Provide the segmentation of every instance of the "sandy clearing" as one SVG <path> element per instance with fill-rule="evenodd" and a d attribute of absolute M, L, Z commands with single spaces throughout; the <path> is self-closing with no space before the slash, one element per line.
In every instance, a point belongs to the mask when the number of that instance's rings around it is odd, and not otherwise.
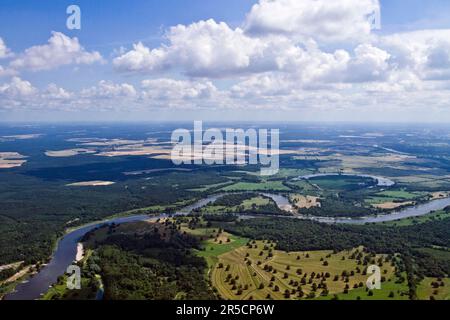
<path fill-rule="evenodd" d="M 81 261 L 84 257 L 84 248 L 82 243 L 78 243 L 77 246 L 77 252 L 75 260 L 77 262 Z"/>
<path fill-rule="evenodd" d="M 24 160 L 24 158 L 26 157 L 16 152 L 0 152 L 0 169 L 7 169 L 21 166 L 25 163 L 28 161 Z"/>
<path fill-rule="evenodd" d="M 107 186 L 115 184 L 115 182 L 107 181 L 87 181 L 83 182 L 80 182 L 68 184 L 65 186 L 78 187 L 97 186 Z"/>
<path fill-rule="evenodd" d="M 413 205 L 416 203 L 413 201 L 408 201 L 406 202 L 399 202 L 401 203 L 395 202 L 387 202 L 379 204 L 374 204 L 373 207 L 380 209 L 388 209 L 386 210 L 395 209 L 404 206 L 409 205 Z"/>
<path fill-rule="evenodd" d="M 26 275 L 32 271 L 32 269 L 36 267 L 36 265 L 30 265 L 32 266 L 28 266 L 19 271 L 11 277 L 5 280 L 3 283 L 10 283 L 16 281 Z"/>
<path fill-rule="evenodd" d="M 442 199 L 445 198 L 449 197 L 450 193 L 448 192 L 435 192 L 431 194 L 432 200 Z"/>
<path fill-rule="evenodd" d="M 149 146 L 145 146 L 141 144 L 135 144 L 133 145 L 126 145 L 119 147 L 114 148 L 114 150 L 108 151 L 104 151 L 97 154 L 97 156 L 115 157 L 120 156 L 147 156 L 161 154 L 170 155 L 171 149 L 159 147 Z"/>
<path fill-rule="evenodd" d="M 24 134 L 22 135 L 16 135 L 2 136 L 2 138 L 7 139 L 18 140 L 22 140 L 35 139 L 40 137 L 44 135 L 42 134 Z"/>
<path fill-rule="evenodd" d="M 117 139 L 113 139 L 109 140 L 105 139 L 105 140 L 94 141 L 90 141 L 82 143 L 83 146 L 94 146 L 101 147 L 114 146 L 133 145 L 138 144 L 142 144 L 146 142 L 145 140 L 133 140 Z"/>
<path fill-rule="evenodd" d="M 20 266 L 24 261 L 21 261 L 17 262 L 5 265 L 0 266 L 0 271 L 7 270 L 7 269 L 16 268 Z"/>
<path fill-rule="evenodd" d="M 71 149 L 55 151 L 47 151 L 46 150 L 45 155 L 49 157 L 71 157 L 76 156 L 82 154 L 92 154 L 96 153 L 96 150 L 91 149 L 77 148 L 75 149 Z"/>
<path fill-rule="evenodd" d="M 297 195 L 292 195 L 290 196 L 291 200 L 296 208 L 301 209 L 308 209 L 314 207 L 319 207 L 321 206 L 320 199 L 319 197 L 310 196 L 306 196 L 295 194 Z"/>
<path fill-rule="evenodd" d="M 72 220 L 71 220 L 66 223 L 66 225 L 69 225 L 74 223 L 80 221 L 80 218 L 76 218 Z"/>

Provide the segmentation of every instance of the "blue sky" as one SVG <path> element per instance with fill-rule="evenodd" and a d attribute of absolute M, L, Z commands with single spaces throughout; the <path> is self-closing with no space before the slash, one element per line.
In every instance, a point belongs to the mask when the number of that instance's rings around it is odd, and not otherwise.
<path fill-rule="evenodd" d="M 128 45 L 140 40 L 150 43 L 159 43 L 162 29 L 178 24 L 189 24 L 196 21 L 212 18 L 218 21 L 225 21 L 231 25 L 238 26 L 244 19 L 246 14 L 257 1 L 253 0 L 229 0 L 225 1 L 195 0 L 184 1 L 180 0 L 110 0 L 106 1 L 98 0 L 81 0 L 76 1 L 56 0 L 2 0 L 0 14 L 0 29 L 3 37 L 14 50 L 22 50 L 36 43 L 45 42 L 48 38 L 50 30 L 65 31 L 69 35 L 79 37 L 87 48 L 97 48 L 103 50 L 114 48 L 118 44 Z M 446 0 L 381 0 L 383 28 L 392 31 L 406 30 L 420 27 L 450 28 L 450 2 Z M 65 10 L 70 4 L 76 4 L 81 7 L 83 15 L 83 28 L 79 31 L 67 31 L 65 25 L 67 17 Z"/>
<path fill-rule="evenodd" d="M 226 21 L 231 25 L 239 25 L 255 1 L 243 0 L 212 1 L 204 0 L 191 0 L 187 1 L 173 0 L 131 0 L 127 1 L 111 0 L 86 0 L 82 1 L 50 0 L 26 0 L 22 1 L 2 0 L 0 14 L 0 28 L 2 37 L 12 50 L 19 52 L 33 45 L 46 42 L 50 35 L 50 31 L 61 31 L 70 36 L 79 38 L 84 47 L 91 50 L 98 50 L 106 57 L 110 56 L 113 50 L 121 46 L 129 47 L 134 43 L 141 41 L 151 46 L 158 46 L 163 40 L 164 30 L 172 25 L 183 24 L 189 24 L 199 20 L 213 18 L 219 21 Z M 95 67 L 95 72 L 86 69 L 85 73 L 71 79 L 67 86 L 74 89 L 82 87 L 88 82 L 93 83 L 104 75 L 115 79 L 115 74 L 110 73 L 108 68 Z M 82 29 L 70 31 L 66 27 L 66 8 L 73 3 L 79 5 L 82 11 Z M 67 74 L 67 69 L 45 74 L 28 74 L 28 78 L 39 84 L 43 85 L 49 81 L 64 80 Z"/>
<path fill-rule="evenodd" d="M 243 0 L 214 1 L 204 0 L 192 0 L 188 1 L 172 0 L 133 0 L 125 1 L 111 0 L 107 1 L 95 0 L 73 1 L 57 0 L 25 0 L 21 1 L 7 0 L 2 0 L 0 15 L 0 29 L 5 40 L 9 40 L 13 49 L 21 50 L 39 42 L 45 42 L 48 38 L 50 30 L 65 31 L 69 35 L 79 37 L 86 47 L 102 50 L 114 48 L 117 44 L 130 45 L 134 42 L 143 40 L 147 43 L 154 43 L 159 44 L 161 36 L 161 30 L 176 24 L 189 24 L 199 20 L 213 18 L 219 21 L 225 21 L 232 25 L 239 25 L 255 1 Z M 65 12 L 67 7 L 72 4 L 76 4 L 81 7 L 83 16 L 82 20 L 83 24 L 82 31 L 67 31 L 65 27 L 67 16 Z"/>
<path fill-rule="evenodd" d="M 0 115 L 3 119 L 18 120 L 29 118 L 57 119 L 122 118 L 126 115 L 130 119 L 148 117 L 153 119 L 190 118 L 240 118 L 245 117 L 291 119 L 294 115 L 302 120 L 368 120 L 375 114 L 380 121 L 404 113 L 410 89 L 418 96 L 404 121 L 422 120 L 431 97 L 437 97 L 435 111 L 424 120 L 433 121 L 433 117 L 450 121 L 450 114 L 445 107 L 448 102 L 450 53 L 446 31 L 450 29 L 450 2 L 445 0 L 380 0 L 382 29 L 368 32 L 361 18 L 368 10 L 353 0 L 341 0 L 342 7 L 316 6 L 313 0 L 277 0 L 279 7 L 264 4 L 265 0 L 240 0 L 214 1 L 202 0 L 128 1 L 2 0 L 0 7 L 0 38 L 8 53 L 2 58 L 0 45 Z M 70 53 L 65 63 L 64 52 L 58 51 L 61 61 L 52 61 L 52 50 L 66 50 L 45 45 L 53 37 L 62 41 L 69 39 L 81 52 Z M 82 12 L 82 29 L 73 31 L 66 28 L 66 7 L 71 4 L 79 5 Z M 341 29 L 335 20 L 336 37 L 330 33 L 330 16 L 356 20 L 355 24 L 343 24 Z M 48 66 L 35 65 L 36 54 L 49 60 Z M 280 19 L 272 19 L 271 14 L 280 8 Z M 316 20 L 308 21 L 308 10 L 317 16 Z M 359 107 L 362 101 L 368 101 L 370 108 Z M 379 2 L 375 0 L 363 0 L 369 6 Z M 178 25 L 183 27 L 172 32 L 170 28 Z M 412 56 L 419 48 L 421 56 Z M 140 41 L 141 49 L 132 48 Z M 78 61 L 77 56 L 83 56 L 83 62 Z M 62 33 L 54 37 L 52 31 Z"/>

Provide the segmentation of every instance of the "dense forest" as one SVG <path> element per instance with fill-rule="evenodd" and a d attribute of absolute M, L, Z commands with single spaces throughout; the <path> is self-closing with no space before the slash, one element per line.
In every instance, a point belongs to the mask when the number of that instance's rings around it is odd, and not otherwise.
<path fill-rule="evenodd" d="M 357 217 L 368 216 L 377 212 L 375 209 L 361 206 L 355 201 L 354 203 L 352 200 L 343 198 L 333 198 L 329 197 L 331 198 L 320 199 L 321 207 L 313 207 L 306 209 L 302 209 L 302 214 L 318 216 L 339 217 Z M 361 201 L 361 198 L 357 200 Z"/>
<path fill-rule="evenodd" d="M 199 246 L 198 239 L 188 235 L 179 233 L 174 229 L 162 231 L 160 226 L 148 232 L 142 233 L 115 234 L 113 229 L 109 231 L 110 235 L 104 240 L 96 243 L 94 253 L 87 262 L 87 270 L 100 274 L 105 287 L 104 299 L 109 300 L 140 299 L 164 300 L 183 299 L 213 299 L 213 295 L 204 276 L 207 266 L 203 258 L 198 257 L 193 254 L 192 249 Z M 88 238 L 96 235 L 90 234 Z"/>

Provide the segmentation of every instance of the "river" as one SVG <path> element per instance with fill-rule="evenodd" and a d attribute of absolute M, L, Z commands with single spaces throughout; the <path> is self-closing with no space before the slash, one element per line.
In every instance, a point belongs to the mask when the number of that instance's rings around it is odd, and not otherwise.
<path fill-rule="evenodd" d="M 57 282 L 57 278 L 65 273 L 68 266 L 72 264 L 76 256 L 78 241 L 88 232 L 96 228 L 106 224 L 116 224 L 149 220 L 154 220 L 167 217 L 167 215 L 152 216 L 144 215 L 126 217 L 110 219 L 105 221 L 92 223 L 70 232 L 61 238 L 53 255 L 49 264 L 45 266 L 35 275 L 25 282 L 21 283 L 17 286 L 15 291 L 5 296 L 5 300 L 28 300 L 39 299 L 43 293 L 47 291 L 51 285 Z M 391 214 L 360 218 L 336 218 L 304 216 L 297 217 L 326 223 L 351 224 L 360 224 L 399 220 L 404 218 L 421 216 L 436 210 L 440 210 L 450 205 L 450 198 L 435 200 L 413 207 L 407 208 Z M 203 206 L 210 202 L 212 202 L 224 194 L 216 194 L 201 200 L 177 212 L 176 215 L 186 215 L 192 210 Z M 271 197 L 277 204 L 281 208 L 287 209 L 290 205 L 287 198 L 280 195 L 265 193 L 260 193 L 266 196 Z"/>

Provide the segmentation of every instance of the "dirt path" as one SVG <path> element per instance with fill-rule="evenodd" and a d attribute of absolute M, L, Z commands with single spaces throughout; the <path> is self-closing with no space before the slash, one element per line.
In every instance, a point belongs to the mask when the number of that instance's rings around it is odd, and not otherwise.
<path fill-rule="evenodd" d="M 0 266 L 0 271 L 6 270 L 12 268 L 17 268 L 25 261 L 19 261 L 21 262 L 17 262 L 5 265 Z"/>
<path fill-rule="evenodd" d="M 16 281 L 29 273 L 30 273 L 33 268 L 35 268 L 35 265 L 30 265 L 32 266 L 28 266 L 19 271 L 15 274 L 9 278 L 4 281 L 3 283 L 10 283 Z"/>

